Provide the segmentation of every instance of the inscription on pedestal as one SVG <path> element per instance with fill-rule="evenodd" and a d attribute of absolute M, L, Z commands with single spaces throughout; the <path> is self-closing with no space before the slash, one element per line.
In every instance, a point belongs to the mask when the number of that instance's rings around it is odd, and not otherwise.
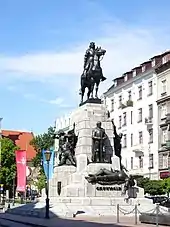
<path fill-rule="evenodd" d="M 96 190 L 101 191 L 121 191 L 122 189 L 123 188 L 116 186 L 118 187 L 96 187 Z"/>

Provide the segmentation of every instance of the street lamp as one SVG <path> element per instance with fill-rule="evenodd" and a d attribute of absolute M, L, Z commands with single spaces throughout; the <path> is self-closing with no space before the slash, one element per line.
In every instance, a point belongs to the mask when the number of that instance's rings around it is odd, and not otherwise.
<path fill-rule="evenodd" d="M 51 151 L 45 151 L 45 153 L 44 153 L 47 164 L 47 178 L 46 193 L 46 213 L 45 218 L 49 219 L 49 164 L 51 157 Z"/>
<path fill-rule="evenodd" d="M 13 207 L 15 204 L 15 185 L 16 173 L 14 171 L 13 180 Z"/>

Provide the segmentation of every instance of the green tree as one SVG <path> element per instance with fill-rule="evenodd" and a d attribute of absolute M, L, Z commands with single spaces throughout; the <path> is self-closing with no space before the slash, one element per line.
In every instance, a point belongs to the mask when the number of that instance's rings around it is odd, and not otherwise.
<path fill-rule="evenodd" d="M 137 185 L 140 187 L 145 189 L 146 186 L 149 182 L 150 181 L 149 178 L 148 178 L 141 177 L 137 179 Z"/>
<path fill-rule="evenodd" d="M 41 191 L 45 186 L 46 182 L 46 178 L 44 173 L 41 173 L 38 178 L 38 182 L 37 180 L 34 184 L 38 189 L 40 193 Z"/>
<path fill-rule="evenodd" d="M 168 196 L 169 198 L 170 188 L 170 178 L 168 178 L 163 180 L 162 181 L 162 186 L 164 190 L 164 191 Z"/>
<path fill-rule="evenodd" d="M 162 182 L 162 180 L 151 180 L 147 183 L 146 184 L 144 188 L 146 194 L 147 193 L 151 195 L 161 195 L 165 194 Z"/>
<path fill-rule="evenodd" d="M 4 185 L 7 189 L 11 187 L 15 172 L 16 172 L 16 168 L 15 151 L 20 148 L 16 146 L 13 142 L 13 141 L 7 138 L 3 138 L 2 140 L 1 138 L 1 161 L 0 176 L 0 180 L 3 185 L 4 183 Z"/>
<path fill-rule="evenodd" d="M 39 135 L 35 136 L 30 143 L 34 148 L 35 149 L 37 154 L 36 153 L 36 157 L 32 159 L 33 164 L 35 167 L 40 166 L 41 162 L 41 151 L 44 149 L 50 149 L 50 147 L 54 145 L 54 135 L 55 131 L 53 127 L 49 127 L 47 132 Z"/>
<path fill-rule="evenodd" d="M 46 150 L 51 148 L 54 144 L 54 135 L 55 131 L 53 127 L 49 127 L 47 132 L 36 136 L 33 139 L 30 143 L 34 148 L 36 151 L 36 157 L 32 160 L 34 167 L 36 167 L 40 166 L 40 173 L 38 177 L 38 181 L 34 183 L 37 187 L 40 192 L 43 188 L 45 188 L 46 179 L 44 171 L 42 166 L 41 165 L 41 161 L 42 155 L 41 157 L 41 152 L 44 148 Z"/>

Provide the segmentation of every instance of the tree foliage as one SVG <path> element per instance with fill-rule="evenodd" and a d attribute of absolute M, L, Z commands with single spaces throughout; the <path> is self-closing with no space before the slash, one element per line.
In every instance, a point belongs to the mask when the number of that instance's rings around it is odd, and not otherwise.
<path fill-rule="evenodd" d="M 138 178 L 137 181 L 137 185 L 142 188 L 146 188 L 145 187 L 149 182 L 150 181 L 149 178 L 145 178 L 141 177 L 142 178 Z"/>
<path fill-rule="evenodd" d="M 13 142 L 13 141 L 7 138 L 2 138 L 1 141 L 1 161 L 0 176 L 0 180 L 3 185 L 7 188 L 12 184 L 13 179 L 16 172 L 16 168 L 15 151 L 20 148 L 16 146 Z"/>
<path fill-rule="evenodd" d="M 38 181 L 35 182 L 35 186 L 37 187 L 40 192 L 41 192 L 42 189 L 45 188 L 46 180 L 45 174 L 41 173 L 38 178 Z"/>
<path fill-rule="evenodd" d="M 47 132 L 39 135 L 35 136 L 30 143 L 33 146 L 37 153 L 35 158 L 33 158 L 32 162 L 35 167 L 39 166 L 41 163 L 41 152 L 43 149 L 47 150 L 45 149 L 50 149 L 50 147 L 54 145 L 54 135 L 55 131 L 53 127 L 49 127 Z"/>
<path fill-rule="evenodd" d="M 151 180 L 148 178 L 139 178 L 137 184 L 138 182 L 138 186 L 144 188 L 145 194 L 147 193 L 151 195 L 158 195 L 169 194 L 170 190 L 170 178 L 162 180 Z"/>
<path fill-rule="evenodd" d="M 162 186 L 165 192 L 168 196 L 169 198 L 170 188 L 170 178 L 169 178 L 162 180 Z"/>
<path fill-rule="evenodd" d="M 38 180 L 35 184 L 40 192 L 43 188 L 45 188 L 46 179 L 44 171 L 42 166 L 41 165 L 41 158 L 42 160 L 41 152 L 43 149 L 47 150 L 51 148 L 54 144 L 54 135 L 55 131 L 53 127 L 49 127 L 47 132 L 39 135 L 35 136 L 30 143 L 34 148 L 36 151 L 36 157 L 32 160 L 34 167 L 36 167 L 41 166 L 40 171 L 40 173 L 38 177 Z"/>
<path fill-rule="evenodd" d="M 165 194 L 165 192 L 162 184 L 162 180 L 151 180 L 145 185 L 144 190 L 145 188 L 145 193 L 147 193 L 151 195 L 161 195 Z"/>

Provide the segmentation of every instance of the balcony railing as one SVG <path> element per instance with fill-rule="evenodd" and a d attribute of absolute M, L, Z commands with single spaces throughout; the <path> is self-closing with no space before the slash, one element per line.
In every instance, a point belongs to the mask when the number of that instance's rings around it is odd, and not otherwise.
<path fill-rule="evenodd" d="M 132 100 L 128 100 L 126 103 L 127 107 L 130 106 L 128 107 L 133 107 L 133 101 Z"/>
<path fill-rule="evenodd" d="M 127 100 L 129 101 L 126 101 L 125 105 L 123 102 L 121 105 L 122 110 L 123 109 L 127 107 L 133 107 L 133 101 L 132 100 Z"/>
<path fill-rule="evenodd" d="M 144 155 L 144 147 L 142 145 L 138 144 L 138 145 L 133 146 L 133 150 L 131 150 L 135 153 L 135 157 L 145 156 Z"/>
<path fill-rule="evenodd" d="M 153 118 L 149 117 L 147 118 L 145 118 L 145 124 L 153 124 Z"/>

